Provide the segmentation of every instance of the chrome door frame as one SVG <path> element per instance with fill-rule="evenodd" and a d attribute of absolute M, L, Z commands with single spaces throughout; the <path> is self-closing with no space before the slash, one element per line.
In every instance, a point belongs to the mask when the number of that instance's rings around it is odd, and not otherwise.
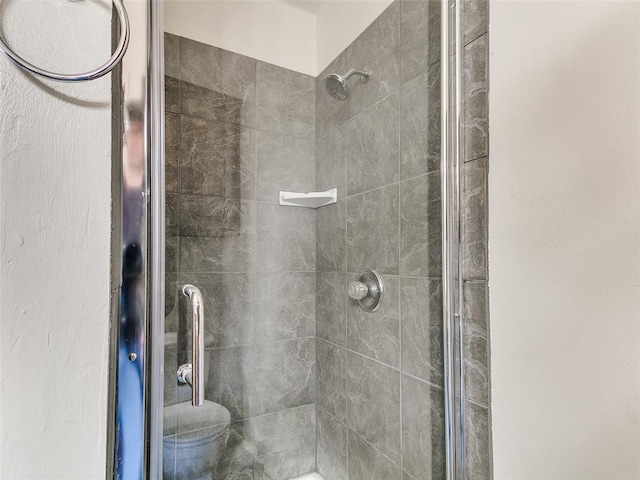
<path fill-rule="evenodd" d="M 131 37 L 128 51 L 112 77 L 113 93 L 113 155 L 112 184 L 113 198 L 112 221 L 112 332 L 107 471 L 107 477 L 126 480 L 158 479 L 162 477 L 162 420 L 164 301 L 164 110 L 163 7 L 161 0 L 123 0 L 130 17 Z"/>

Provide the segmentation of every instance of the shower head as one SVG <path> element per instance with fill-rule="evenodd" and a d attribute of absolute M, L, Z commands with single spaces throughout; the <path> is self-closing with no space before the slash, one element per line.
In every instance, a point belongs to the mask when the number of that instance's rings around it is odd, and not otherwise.
<path fill-rule="evenodd" d="M 346 100 L 349 94 L 349 86 L 348 81 L 351 76 L 356 75 L 360 75 L 362 83 L 367 83 L 371 75 L 371 71 L 368 67 L 363 70 L 352 69 L 344 75 L 334 74 L 330 74 L 325 77 L 325 84 L 327 91 L 334 99 L 343 101 Z"/>

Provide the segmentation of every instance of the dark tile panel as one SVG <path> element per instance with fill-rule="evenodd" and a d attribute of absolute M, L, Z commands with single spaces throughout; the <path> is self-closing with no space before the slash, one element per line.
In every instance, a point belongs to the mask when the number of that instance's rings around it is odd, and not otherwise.
<path fill-rule="evenodd" d="M 464 276 L 465 279 L 486 279 L 487 275 L 487 225 L 486 221 L 487 205 L 487 159 L 484 158 L 465 163 L 463 169 L 464 181 L 462 205 L 463 239 L 462 243 Z"/>
<path fill-rule="evenodd" d="M 400 274 L 409 276 L 440 277 L 442 270 L 442 250 L 441 199 L 440 172 L 433 173 L 402 182 L 400 186 L 401 196 L 400 258 Z"/>
<path fill-rule="evenodd" d="M 349 122 L 346 127 L 347 151 L 347 188 L 348 196 L 387 185 L 399 180 L 399 118 L 398 113 L 399 99 L 397 94 L 393 94 Z"/>
<path fill-rule="evenodd" d="M 384 295 L 379 309 L 374 312 L 366 312 L 359 306 L 358 302 L 349 298 L 347 306 L 347 345 L 349 349 L 380 361 L 388 365 L 398 368 L 400 364 L 400 281 L 399 277 L 384 275 L 382 279 L 384 284 Z M 357 276 L 355 275 L 347 281 L 357 280 Z"/>
<path fill-rule="evenodd" d="M 254 343 L 254 273 L 189 273 L 181 275 L 181 281 L 178 290 L 186 283 L 192 283 L 199 287 L 202 292 L 204 300 L 205 322 L 205 331 L 212 335 L 214 347 L 245 345 Z M 214 364 L 211 368 L 217 368 Z"/>
<path fill-rule="evenodd" d="M 397 275 L 399 271 L 399 255 L 400 249 L 399 226 L 399 188 L 397 184 L 360 195 L 347 198 L 347 271 L 352 272 L 361 272 L 371 268 L 383 274 Z"/>
<path fill-rule="evenodd" d="M 465 44 L 488 32 L 489 23 L 489 0 L 463 0 L 462 5 L 462 19 L 463 41 Z"/>
<path fill-rule="evenodd" d="M 255 353 L 252 346 L 240 346 L 217 349 L 207 349 L 207 353 L 210 357 L 209 376 L 205 391 L 205 397 L 210 400 L 222 405 L 228 409 L 233 419 L 250 418 L 253 414 L 253 398 L 255 394 L 254 385 Z"/>
<path fill-rule="evenodd" d="M 255 415 L 262 415 L 301 406 L 315 403 L 315 391 L 316 369 L 315 361 L 316 353 L 315 338 L 304 338 L 256 345 L 256 382 Z"/>
<path fill-rule="evenodd" d="M 262 342 L 303 337 L 309 337 L 315 335 L 316 295 L 316 274 L 304 272 L 281 272 L 277 273 L 256 273 L 256 295 L 258 310 L 256 318 L 256 341 Z"/>
<path fill-rule="evenodd" d="M 316 267 L 318 271 L 337 271 L 342 272 L 346 271 L 346 207 L 347 201 L 340 198 L 336 204 L 321 207 L 317 210 L 316 225 Z"/>
<path fill-rule="evenodd" d="M 396 370 L 354 353 L 349 352 L 347 360 L 347 425 L 355 432 L 361 436 L 395 462 L 399 464 L 401 456 L 401 433 L 400 422 L 401 418 L 400 391 L 400 373 Z"/>
<path fill-rule="evenodd" d="M 467 416 L 466 420 L 467 438 L 466 448 L 467 470 L 467 478 L 478 480 L 488 480 L 492 479 L 491 470 L 491 429 L 489 409 L 467 402 Z"/>
<path fill-rule="evenodd" d="M 465 161 L 489 155 L 488 114 L 488 35 L 484 35 L 464 47 L 463 68 L 463 90 L 464 94 L 463 121 L 464 147 L 463 157 Z"/>
<path fill-rule="evenodd" d="M 180 123 L 180 115 L 167 112 L 165 114 L 165 188 L 166 192 L 179 193 L 180 189 L 179 178 Z"/>
<path fill-rule="evenodd" d="M 348 436 L 348 448 L 349 462 L 348 466 L 349 480 L 402 480 L 402 472 L 399 466 L 391 461 L 353 432 L 349 431 Z"/>
<path fill-rule="evenodd" d="M 402 417 L 403 431 L 402 435 L 403 441 L 402 464 L 404 469 L 410 473 L 416 480 L 442 480 L 446 479 L 445 470 L 445 452 L 444 429 L 445 425 L 444 406 L 444 393 L 442 389 L 434 387 L 413 378 L 403 375 L 402 381 L 403 397 L 403 410 Z"/>
<path fill-rule="evenodd" d="M 368 107 L 396 90 L 400 84 L 400 53 L 399 44 L 400 10 L 399 2 L 396 1 L 389 6 L 351 45 L 347 47 L 346 52 L 348 68 L 362 69 L 368 66 L 373 72 L 368 82 L 364 84 L 354 77 L 349 81 L 350 93 L 347 102 L 348 116 L 352 117 L 360 113 Z M 337 72 L 343 74 L 346 72 Z"/>
<path fill-rule="evenodd" d="M 259 203 L 258 206 L 257 267 L 259 271 L 274 271 L 291 270 L 314 271 L 316 262 L 315 255 L 315 219 L 316 214 L 314 210 L 309 209 L 285 207 L 274 204 Z"/>
<path fill-rule="evenodd" d="M 347 351 L 342 347 L 337 346 L 318 339 L 317 344 L 317 404 L 329 413 L 342 421 L 346 421 L 346 361 Z"/>
<path fill-rule="evenodd" d="M 348 480 L 348 430 L 343 424 L 321 409 L 317 409 L 317 471 L 327 480 Z"/>
<path fill-rule="evenodd" d="M 485 405 L 489 405 L 489 383 L 488 332 L 487 315 L 488 311 L 486 282 L 464 282 L 464 303 L 465 337 L 464 345 L 465 351 L 465 385 L 467 398 Z"/>
<path fill-rule="evenodd" d="M 401 307 L 402 317 L 401 321 L 402 349 L 402 371 L 441 386 L 443 382 L 443 344 L 442 321 L 442 296 L 441 283 L 440 279 L 408 278 L 402 277 L 401 282 Z"/>
<path fill-rule="evenodd" d="M 295 136 L 315 138 L 315 81 L 314 77 L 283 68 L 275 65 L 257 61 L 257 127 L 261 129 L 290 134 Z"/>
<path fill-rule="evenodd" d="M 181 81 L 201 87 L 225 96 L 220 98 L 232 99 L 234 105 L 240 104 L 240 123 L 249 126 L 255 126 L 256 63 L 254 59 L 189 39 L 183 38 L 181 42 Z"/>
<path fill-rule="evenodd" d="M 257 196 L 259 200 L 277 203 L 279 191 L 309 192 L 315 190 L 316 143 L 313 139 L 293 137 L 289 135 L 264 131 L 259 131 L 257 135 Z"/>
<path fill-rule="evenodd" d="M 251 434 L 256 446 L 256 459 L 254 475 L 254 480 L 288 480 L 315 470 L 315 453 L 316 421 L 314 404 L 288 410 L 256 418 L 251 421 Z"/>
<path fill-rule="evenodd" d="M 181 37 L 165 32 L 164 35 L 164 61 L 165 75 L 176 79 L 180 79 L 180 47 Z"/>
<path fill-rule="evenodd" d="M 315 275 L 317 279 L 316 284 L 317 288 L 316 293 L 316 333 L 318 337 L 329 341 L 338 345 L 345 346 L 346 338 L 346 304 L 347 300 L 346 289 L 346 274 L 338 272 L 319 272 Z"/>
<path fill-rule="evenodd" d="M 335 129 L 317 142 L 317 164 L 316 181 L 318 190 L 323 191 L 334 188 L 338 188 L 338 198 L 343 198 L 346 194 L 346 170 L 347 152 L 346 135 L 344 129 Z"/>
<path fill-rule="evenodd" d="M 400 0 L 401 15 L 400 26 L 400 35 L 401 79 L 403 83 L 422 74 L 433 64 L 440 61 L 440 33 L 441 5 L 440 1 L 430 0 Z"/>
<path fill-rule="evenodd" d="M 441 143 L 440 63 L 430 65 L 429 71 L 402 86 L 400 96 L 400 148 L 401 160 L 400 169 L 402 180 L 440 169 Z"/>

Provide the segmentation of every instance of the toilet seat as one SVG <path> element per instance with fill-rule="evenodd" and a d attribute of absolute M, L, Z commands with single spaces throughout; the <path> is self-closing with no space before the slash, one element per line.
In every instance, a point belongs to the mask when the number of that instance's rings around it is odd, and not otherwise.
<path fill-rule="evenodd" d="M 227 431 L 230 424 L 231 416 L 228 410 L 223 406 L 211 401 L 205 400 L 204 405 L 197 407 L 192 406 L 190 402 L 183 402 L 164 407 L 163 412 L 163 436 L 173 435 L 177 433 L 185 433 L 207 429 L 206 437 L 216 436 Z"/>

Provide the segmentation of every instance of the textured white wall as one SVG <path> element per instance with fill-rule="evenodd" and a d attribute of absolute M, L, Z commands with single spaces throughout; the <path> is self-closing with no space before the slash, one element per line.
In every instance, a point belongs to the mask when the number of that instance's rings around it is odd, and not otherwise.
<path fill-rule="evenodd" d="M 276 0 L 239 1 L 233 0 L 207 1 L 197 0 L 165 0 L 165 31 L 192 39 L 303 73 L 315 76 L 316 64 L 316 17 L 312 10 L 302 8 L 293 3 Z"/>
<path fill-rule="evenodd" d="M 0 479 L 97 479 L 105 477 L 109 322 L 110 189 L 110 81 L 109 77 L 83 85 L 40 84 L 21 73 L 3 56 L 0 60 L 0 292 Z M 3 36 L 24 56 L 40 66 L 66 71 L 87 69 L 98 65 L 109 56 L 111 16 L 109 2 L 28 1 L 2 3 Z"/>
<path fill-rule="evenodd" d="M 320 73 L 349 45 L 391 4 L 393 0 L 323 0 L 319 2 L 317 13 L 317 66 L 316 75 Z M 362 68 L 366 65 L 349 65 L 348 68 Z"/>
<path fill-rule="evenodd" d="M 231 0 L 210 1 L 194 0 L 165 0 L 165 31 L 215 46 L 309 75 L 316 76 L 391 4 L 392 0 L 270 0 L 237 1 Z"/>
<path fill-rule="evenodd" d="M 588 2 L 496 1 L 491 4 L 491 50 L 489 219 L 491 303 L 492 405 L 495 479 L 503 480 L 536 479 L 640 479 L 640 2 Z"/>

